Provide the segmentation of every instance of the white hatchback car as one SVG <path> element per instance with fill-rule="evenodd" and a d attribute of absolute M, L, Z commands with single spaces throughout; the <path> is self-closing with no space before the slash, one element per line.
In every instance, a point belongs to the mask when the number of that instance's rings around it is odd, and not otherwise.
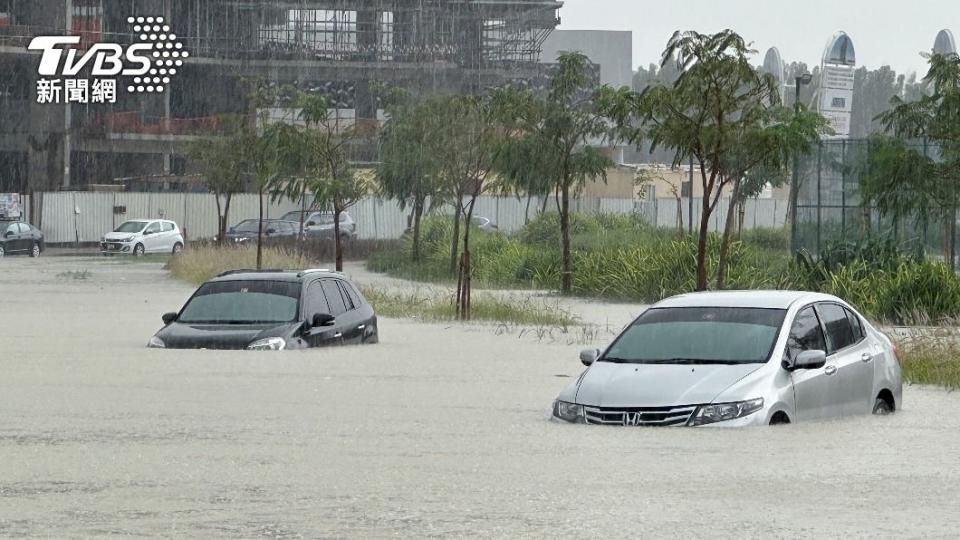
<path fill-rule="evenodd" d="M 553 406 L 553 418 L 575 423 L 650 426 L 737 426 L 775 424 L 822 419 L 844 415 L 892 413 L 901 406 L 902 386 L 898 353 L 891 341 L 841 299 L 826 294 L 785 291 L 700 292 L 675 296 L 655 304 L 633 321 L 602 354 L 597 348 L 581 352 L 581 361 L 589 368 L 559 395 Z"/>
<path fill-rule="evenodd" d="M 167 220 L 131 220 L 123 223 L 113 231 L 106 234 L 102 237 L 100 245 L 101 252 L 105 255 L 124 254 L 139 256 L 149 253 L 168 253 L 177 254 L 183 249 L 184 239 L 181 231 L 175 222 Z"/>

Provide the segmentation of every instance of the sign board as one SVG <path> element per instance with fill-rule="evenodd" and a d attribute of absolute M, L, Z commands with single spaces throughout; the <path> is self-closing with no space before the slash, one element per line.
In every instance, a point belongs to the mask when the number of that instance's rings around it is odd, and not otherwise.
<path fill-rule="evenodd" d="M 20 194 L 16 193 L 0 193 L 0 217 L 11 218 L 20 218 L 22 215 L 22 210 Z"/>
<path fill-rule="evenodd" d="M 825 64 L 823 74 L 823 88 L 829 88 L 853 91 L 855 78 L 855 69 L 851 66 Z"/>
<path fill-rule="evenodd" d="M 821 113 L 823 117 L 827 119 L 830 126 L 834 133 L 833 137 L 844 137 L 849 136 L 850 130 L 850 123 L 851 117 L 850 113 L 831 111 L 822 111 Z"/>

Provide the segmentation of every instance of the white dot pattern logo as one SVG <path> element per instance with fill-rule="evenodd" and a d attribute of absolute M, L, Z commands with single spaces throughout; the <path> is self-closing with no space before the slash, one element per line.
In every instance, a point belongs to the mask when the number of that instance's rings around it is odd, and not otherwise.
<path fill-rule="evenodd" d="M 183 63 L 182 58 L 188 58 L 189 54 L 184 48 L 183 43 L 179 42 L 177 35 L 171 32 L 171 26 L 165 23 L 164 17 L 128 17 L 127 22 L 132 26 L 134 34 L 139 36 L 140 42 L 150 44 L 153 49 L 151 56 L 153 60 L 148 73 L 132 79 L 133 84 L 127 86 L 128 93 L 146 93 L 162 92 L 171 81 L 170 76 L 176 75 L 177 71 L 173 66 L 181 67 Z"/>

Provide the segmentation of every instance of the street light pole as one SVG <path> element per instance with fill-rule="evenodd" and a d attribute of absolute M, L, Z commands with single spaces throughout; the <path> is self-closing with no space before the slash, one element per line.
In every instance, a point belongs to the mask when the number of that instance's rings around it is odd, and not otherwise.
<path fill-rule="evenodd" d="M 790 192 L 791 232 L 791 251 L 795 253 L 797 246 L 797 221 L 798 223 L 797 209 L 799 174 L 799 154 L 793 155 L 793 163 L 792 180 Z M 812 82 L 812 75 L 806 73 L 795 78 L 795 100 L 794 105 L 795 115 L 799 115 L 801 108 L 800 98 L 801 86 Z"/>

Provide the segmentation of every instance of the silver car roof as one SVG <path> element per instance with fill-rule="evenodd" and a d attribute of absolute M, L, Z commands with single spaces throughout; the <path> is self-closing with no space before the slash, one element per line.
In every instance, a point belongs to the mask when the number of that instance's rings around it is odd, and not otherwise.
<path fill-rule="evenodd" d="M 830 301 L 843 302 L 834 296 L 819 293 L 800 291 L 778 290 L 749 290 L 747 291 L 713 291 L 682 294 L 668 298 L 657 303 L 652 307 L 747 307 L 773 309 L 789 309 L 794 303 L 805 303 L 821 301 Z"/>

